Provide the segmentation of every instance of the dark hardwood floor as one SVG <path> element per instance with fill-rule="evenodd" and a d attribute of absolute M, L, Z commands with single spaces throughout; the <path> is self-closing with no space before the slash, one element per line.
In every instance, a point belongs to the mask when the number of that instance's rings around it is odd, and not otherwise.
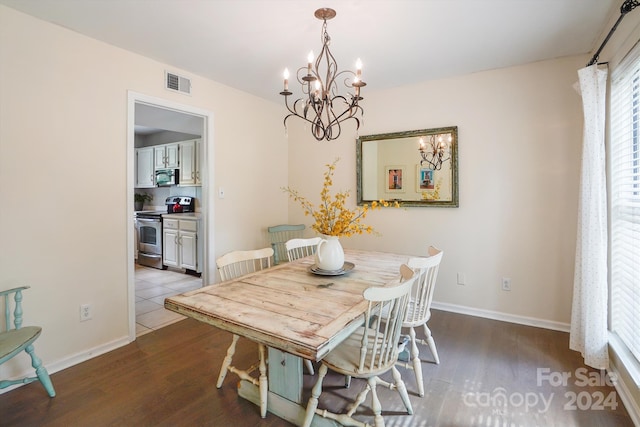
<path fill-rule="evenodd" d="M 568 334 L 559 332 L 433 310 L 430 323 L 442 363 L 433 365 L 428 349 L 422 348 L 426 396 L 419 398 L 412 371 L 401 368 L 414 410 L 414 416 L 407 415 L 396 393 L 379 387 L 386 426 L 438 426 L 447 427 L 470 426 L 634 426 L 614 388 L 604 383 L 598 372 L 586 369 L 579 354 L 568 349 Z M 221 389 L 214 388 L 219 367 L 231 338 L 230 334 L 193 320 L 187 319 L 142 336 L 134 343 L 52 375 L 57 394 L 53 399 L 48 398 L 42 386 L 36 382 L 0 395 L 0 426 L 248 426 L 271 427 L 292 425 L 270 414 L 262 420 L 256 406 L 237 396 L 234 376 L 230 374 Z M 349 390 L 342 387 L 343 377 L 329 374 L 318 407 L 344 408 L 348 403 L 343 398 L 352 397 L 360 391 L 362 384 L 354 379 Z M 255 358 L 255 345 L 241 339 L 234 361 L 244 359 L 250 364 Z M 355 417 L 372 423 L 369 398 Z M 315 378 L 305 374 L 305 402 Z"/>

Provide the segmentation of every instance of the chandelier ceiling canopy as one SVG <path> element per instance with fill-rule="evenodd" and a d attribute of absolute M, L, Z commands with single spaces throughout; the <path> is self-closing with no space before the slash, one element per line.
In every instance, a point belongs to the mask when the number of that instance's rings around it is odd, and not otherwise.
<path fill-rule="evenodd" d="M 356 72 L 348 70 L 338 71 L 338 65 L 330 50 L 330 44 L 331 40 L 327 32 L 327 21 L 337 16 L 335 10 L 328 8 L 322 8 L 315 11 L 315 17 L 323 21 L 321 34 L 322 48 L 318 57 L 314 58 L 313 52 L 309 53 L 307 65 L 298 69 L 296 74 L 297 80 L 301 87 L 303 96 L 290 104 L 289 96 L 293 94 L 289 89 L 289 71 L 285 68 L 284 75 L 284 90 L 279 93 L 285 97 L 285 105 L 289 113 L 284 120 L 285 128 L 288 119 L 293 116 L 302 119 L 311 124 L 311 133 L 318 141 L 325 140 L 330 141 L 338 138 L 341 133 L 341 123 L 349 119 L 353 119 L 358 129 L 363 111 L 358 102 L 363 99 L 360 95 L 360 89 L 366 85 L 361 79 L 362 65 L 360 59 L 356 60 Z M 338 90 L 342 85 L 347 93 L 342 96 Z"/>

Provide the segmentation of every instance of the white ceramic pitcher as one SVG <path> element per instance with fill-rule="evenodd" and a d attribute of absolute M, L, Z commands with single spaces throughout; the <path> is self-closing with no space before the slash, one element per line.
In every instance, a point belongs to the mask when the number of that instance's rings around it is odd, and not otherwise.
<path fill-rule="evenodd" d="M 338 236 L 326 236 L 318 243 L 315 256 L 316 260 L 316 264 L 319 269 L 330 271 L 337 271 L 342 269 L 344 265 L 344 252 Z"/>

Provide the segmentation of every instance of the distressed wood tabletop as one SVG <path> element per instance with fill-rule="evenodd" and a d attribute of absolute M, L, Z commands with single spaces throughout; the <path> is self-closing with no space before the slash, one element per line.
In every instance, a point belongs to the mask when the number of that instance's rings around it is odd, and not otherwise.
<path fill-rule="evenodd" d="M 399 279 L 399 266 L 408 260 L 409 255 L 365 251 L 345 250 L 345 261 L 353 263 L 355 267 L 344 275 L 336 276 L 318 276 L 307 271 L 314 263 L 314 257 L 303 258 L 231 280 L 211 285 L 165 299 L 165 308 L 261 343 L 304 358 L 318 361 L 357 328 L 368 305 L 361 294 L 367 287 L 385 284 Z"/>

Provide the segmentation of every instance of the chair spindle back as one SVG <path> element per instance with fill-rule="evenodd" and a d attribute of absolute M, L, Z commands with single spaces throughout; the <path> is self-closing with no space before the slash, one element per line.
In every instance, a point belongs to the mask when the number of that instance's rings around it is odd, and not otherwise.
<path fill-rule="evenodd" d="M 298 238 L 289 240 L 285 243 L 285 247 L 287 252 L 288 259 L 290 262 L 300 258 L 315 254 L 317 247 L 318 243 L 322 240 L 320 237 L 315 237 L 313 238 L 304 239 Z"/>
<path fill-rule="evenodd" d="M 283 224 L 282 225 L 272 226 L 267 229 L 272 247 L 274 251 L 274 263 L 277 264 L 287 261 L 288 258 L 285 243 L 289 240 L 296 238 L 302 238 L 306 227 L 304 224 L 295 225 Z"/>
<path fill-rule="evenodd" d="M 369 302 L 364 325 L 368 325 L 368 333 L 363 334 L 360 352 L 359 371 L 373 371 L 392 365 L 397 361 L 399 349 L 399 339 L 411 289 L 415 281 L 416 277 L 408 266 L 402 264 L 400 284 L 391 287 L 387 286 L 379 286 L 367 288 L 364 292 L 364 298 Z"/>
<path fill-rule="evenodd" d="M 410 258 L 406 264 L 414 271 L 417 277 L 414 286 L 412 290 L 408 309 L 405 318 L 405 323 L 424 323 L 430 316 L 430 309 L 439 268 L 444 252 L 432 246 L 429 249 L 429 257 L 420 257 Z"/>
<path fill-rule="evenodd" d="M 23 318 L 22 299 L 23 301 L 22 291 L 28 289 L 30 286 L 25 286 L 2 291 L 0 291 L 0 303 L 3 308 L 4 314 L 4 324 L 0 325 L 0 332 L 5 332 L 14 329 L 20 329 L 23 322 Z"/>
<path fill-rule="evenodd" d="M 238 251 L 234 251 L 226 254 L 216 260 L 219 273 L 223 281 L 230 280 L 248 274 L 267 268 L 271 267 L 271 259 L 274 254 L 274 250 L 270 247 L 256 250 Z"/>

